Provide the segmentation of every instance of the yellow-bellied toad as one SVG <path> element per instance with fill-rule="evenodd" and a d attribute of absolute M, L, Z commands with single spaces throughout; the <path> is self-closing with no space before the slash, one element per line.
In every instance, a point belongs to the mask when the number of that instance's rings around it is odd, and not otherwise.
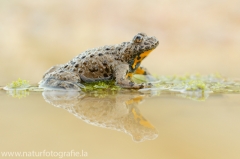
<path fill-rule="evenodd" d="M 139 33 L 130 41 L 115 45 L 108 45 L 101 47 L 90 49 L 80 54 L 67 63 L 62 65 L 58 65 L 54 66 L 47 71 L 43 77 L 42 81 L 39 82 L 39 86 L 43 88 L 55 88 L 70 89 L 79 90 L 80 83 L 85 82 L 91 82 L 111 80 L 115 80 L 116 84 L 124 88 L 134 88 L 138 89 L 146 86 L 143 84 L 137 84 L 131 81 L 131 77 L 133 73 L 140 74 L 148 74 L 145 68 L 139 67 L 142 61 L 152 50 L 156 48 L 159 43 L 155 37 L 149 37 L 143 33 Z"/>

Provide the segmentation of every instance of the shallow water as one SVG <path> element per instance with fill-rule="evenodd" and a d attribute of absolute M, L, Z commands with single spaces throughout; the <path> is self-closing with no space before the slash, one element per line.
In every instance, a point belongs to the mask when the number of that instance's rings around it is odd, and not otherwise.
<path fill-rule="evenodd" d="M 29 96 L 19 99 L 7 95 L 5 91 L 1 90 L 0 95 L 1 99 L 0 122 L 1 127 L 0 136 L 1 145 L 0 146 L 1 152 L 8 151 L 54 151 L 59 152 L 72 150 L 82 152 L 87 152 L 87 158 L 146 158 L 185 159 L 203 159 L 201 158 L 222 159 L 229 158 L 234 159 L 240 156 L 239 148 L 240 144 L 240 103 L 240 94 L 216 95 L 212 95 L 205 101 L 196 101 L 168 94 L 163 94 L 155 97 L 145 96 L 142 94 L 134 92 L 125 92 L 114 95 L 104 95 L 72 93 L 42 92 L 31 92 Z"/>

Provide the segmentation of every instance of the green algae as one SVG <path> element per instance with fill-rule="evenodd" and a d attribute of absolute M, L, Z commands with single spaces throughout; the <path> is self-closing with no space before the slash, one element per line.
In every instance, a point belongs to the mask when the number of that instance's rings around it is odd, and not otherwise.
<path fill-rule="evenodd" d="M 236 81 L 230 80 L 219 75 L 220 74 L 204 75 L 202 76 L 198 74 L 194 74 L 196 75 L 173 76 L 155 76 L 155 80 L 151 82 L 154 83 L 154 87 L 150 88 L 141 89 L 140 91 L 154 90 L 151 88 L 155 88 L 155 90 L 162 90 L 182 92 L 189 91 L 206 91 L 214 93 L 240 93 L 240 82 Z M 141 78 L 145 78 L 147 77 L 143 77 Z M 149 82 L 152 83 L 150 82 L 152 81 L 147 81 Z"/>
<path fill-rule="evenodd" d="M 143 75 L 133 74 L 132 81 L 136 83 L 151 83 L 150 87 L 132 91 L 138 91 L 145 94 L 150 94 L 155 96 L 159 96 L 163 93 L 175 94 L 181 97 L 194 100 L 203 101 L 208 97 L 210 93 L 222 93 L 220 94 L 229 93 L 240 93 L 240 81 L 236 81 L 225 78 L 219 74 L 204 75 L 194 74 L 190 75 L 176 76 L 177 75 L 171 76 Z M 14 97 L 19 98 L 25 97 L 29 95 L 29 92 L 34 91 L 43 91 L 43 89 L 29 84 L 29 81 L 20 79 L 15 81 L 2 88 L 8 91 L 8 94 Z M 113 94 L 121 90 L 126 90 L 116 85 L 115 86 L 115 81 L 98 81 L 100 82 L 88 83 L 82 83 L 85 87 L 80 89 L 84 92 L 96 94 L 98 97 L 100 93 L 104 97 L 104 93 L 109 92 Z"/>
<path fill-rule="evenodd" d="M 31 86 L 29 83 L 29 81 L 25 80 L 23 80 L 19 78 L 18 80 L 12 82 L 2 89 L 8 90 L 13 89 L 19 89 L 17 90 L 22 89 L 26 89 Z"/>
<path fill-rule="evenodd" d="M 84 86 L 86 87 L 82 88 L 82 91 L 86 92 L 95 91 L 101 91 L 106 90 L 117 91 L 121 89 L 121 87 L 120 87 L 116 85 L 115 86 L 115 81 L 101 81 L 97 82 L 89 83 L 84 83 Z"/>
<path fill-rule="evenodd" d="M 137 81 L 135 78 L 135 82 L 146 81 L 150 83 L 152 83 L 153 87 L 141 89 L 139 90 L 141 93 L 150 94 L 154 96 L 158 96 L 163 93 L 174 94 L 181 97 L 193 100 L 201 101 L 205 101 L 209 96 L 211 94 L 213 94 L 240 93 L 240 81 L 235 81 L 225 78 L 222 76 L 218 74 L 205 75 L 193 74 L 194 75 L 172 76 L 151 76 L 151 80 L 148 76 L 137 75 Z"/>

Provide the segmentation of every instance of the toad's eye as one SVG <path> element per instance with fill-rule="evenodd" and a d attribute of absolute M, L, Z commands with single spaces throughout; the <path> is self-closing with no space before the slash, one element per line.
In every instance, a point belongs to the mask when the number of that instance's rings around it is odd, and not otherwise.
<path fill-rule="evenodd" d="M 133 38 L 133 42 L 136 43 L 141 43 L 143 39 L 143 37 L 139 35 L 137 35 Z"/>

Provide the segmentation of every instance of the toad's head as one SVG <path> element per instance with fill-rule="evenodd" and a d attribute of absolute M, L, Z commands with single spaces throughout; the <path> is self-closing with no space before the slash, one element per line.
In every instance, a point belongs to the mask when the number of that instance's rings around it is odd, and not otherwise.
<path fill-rule="evenodd" d="M 128 46 L 126 47 L 125 54 L 132 55 L 129 57 L 131 57 L 128 61 L 129 65 L 131 66 L 132 70 L 136 70 L 139 66 L 142 60 L 149 55 L 149 53 L 153 50 L 158 46 L 159 42 L 155 37 L 149 37 L 144 33 L 139 33 L 133 37 L 132 41 L 127 43 Z"/>

